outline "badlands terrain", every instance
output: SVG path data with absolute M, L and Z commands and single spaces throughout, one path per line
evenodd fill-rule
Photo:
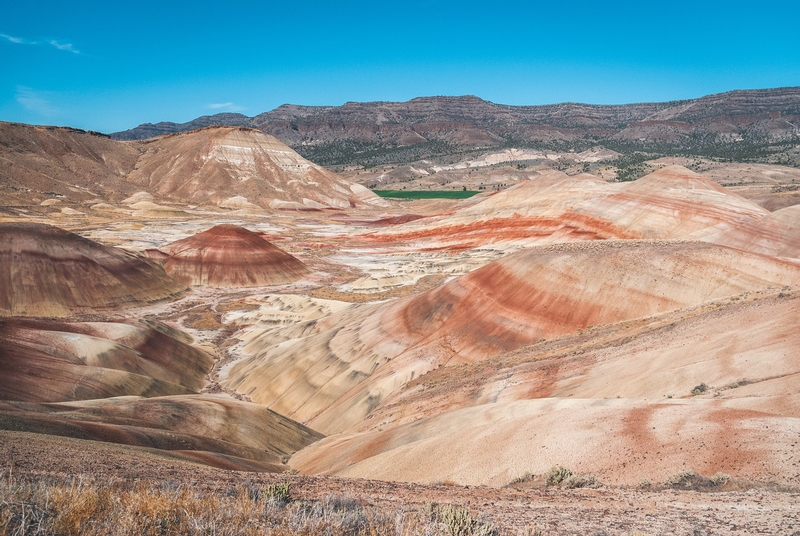
M 623 182 L 599 162 L 614 155 L 603 149 L 550 166 L 546 156 L 523 168 L 484 154 L 485 166 L 461 158 L 436 171 L 473 190 L 475 168 L 511 174 L 465 200 L 401 200 L 380 198 L 367 188 L 384 171 L 360 178 L 355 168 L 340 174 L 305 159 L 282 141 L 250 126 L 216 126 L 127 141 L 73 129 L 0 123 L 0 465 L 6 482 L 56 481 L 80 475 L 113 483 L 136 481 L 162 487 L 165 480 L 214 494 L 290 482 L 294 498 L 319 502 L 332 493 L 349 497 L 361 507 L 415 513 L 433 502 L 465 508 L 497 532 L 513 534 L 793 534 L 800 531 L 800 329 L 800 201 L 797 197 L 798 168 L 771 162 L 732 162 L 700 156 L 662 156 L 642 161 L 643 177 Z M 5 520 L 19 524 L 21 511 L 5 495 Z M 561 466 L 573 472 L 562 480 L 551 469 Z M 641 113 L 666 113 L 662 104 Z
M 415 98 L 407 102 L 349 102 L 341 106 L 310 106 L 284 105 L 253 117 L 232 113 L 204 116 L 188 122 L 145 124 L 111 136 L 119 140 L 143 140 L 168 133 L 185 132 L 208 126 L 246 126 L 274 136 L 305 157 L 369 188 L 387 190 L 455 190 L 490 191 L 502 189 L 555 169 L 573 175 L 584 171 L 606 180 L 632 180 L 646 175 L 667 163 L 685 166 L 733 189 L 759 195 L 757 201 L 772 211 L 799 203 L 800 152 L 800 87 L 771 89 L 727 92 L 691 100 L 606 106 L 572 103 L 537 106 L 512 106 L 497 104 L 472 96 Z

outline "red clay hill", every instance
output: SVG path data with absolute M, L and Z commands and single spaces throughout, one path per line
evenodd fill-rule
M 0 223 L 0 316 L 36 316 L 63 317 L 77 311 L 91 312 L 95 310 L 131 306 L 138 306 L 178 297 L 187 289 L 167 276 L 158 265 L 119 249 L 102 245 L 65 230 L 49 225 L 33 223 Z
M 166 272 L 180 282 L 191 286 L 236 287 L 266 286 L 289 283 L 298 280 L 309 271 L 305 264 L 269 242 L 256 233 L 235 225 L 219 225 L 200 233 L 172 243 L 162 250 L 170 256 L 164 265 Z

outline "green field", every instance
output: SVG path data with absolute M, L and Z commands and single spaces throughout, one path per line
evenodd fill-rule
M 447 190 L 373 190 L 374 193 L 381 197 L 387 198 L 408 199 L 466 199 L 480 193 L 479 191 Z

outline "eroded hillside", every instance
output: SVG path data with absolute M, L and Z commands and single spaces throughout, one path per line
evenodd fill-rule
M 701 475 L 725 474 L 729 485 L 797 490 L 800 480 L 796 457 L 800 418 L 798 319 L 800 256 L 798 205 L 771 211 L 722 181 L 668 161 L 635 182 L 611 182 L 591 173 L 537 172 L 512 187 L 462 200 L 381 200 L 331 172 L 315 166 L 260 132 L 236 128 L 213 128 L 141 142 L 116 142 L 89 133 L 26 127 L 14 131 L 27 137 L 14 158 L 26 171 L 5 175 L 0 230 L 0 429 L 34 438 L 31 448 L 90 441 L 119 444 L 120 459 L 145 451 L 158 463 L 199 463 L 225 469 L 383 479 L 388 481 L 501 487 L 535 485 L 554 466 L 570 467 L 587 485 L 632 486 L 692 470 Z M 47 185 L 56 194 L 35 190 L 46 175 Z

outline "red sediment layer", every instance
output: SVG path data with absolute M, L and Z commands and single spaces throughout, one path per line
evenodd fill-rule
M 170 257 L 163 266 L 166 272 L 178 281 L 188 285 L 222 287 L 238 287 L 263 286 L 290 283 L 303 277 L 309 270 L 302 262 L 267 241 L 259 235 L 236 225 L 219 225 L 196 235 L 175 242 L 164 248 Z
M 524 250 L 487 265 L 440 287 L 390 306 L 381 320 L 398 338 L 419 347 L 445 346 L 461 359 L 472 360 L 500 354 L 539 340 L 573 332 L 577 329 L 655 314 L 717 297 L 771 285 L 794 284 L 800 280 L 800 270 L 795 263 L 701 243 L 603 242 L 556 246 L 551 248 Z
M 381 234 L 370 234 L 363 236 L 366 241 L 381 243 L 429 239 L 451 239 L 467 244 L 477 245 L 495 240 L 505 240 L 526 239 L 536 237 L 548 237 L 558 233 L 579 240 L 600 240 L 612 238 L 629 239 L 640 238 L 639 233 L 622 229 L 607 220 L 582 214 L 567 214 L 560 218 L 535 217 L 501 218 L 415 230 L 404 233 L 387 235 Z
M 388 231 L 377 231 L 365 236 L 366 240 L 382 243 L 401 241 L 442 241 L 467 247 L 475 247 L 497 241 L 512 241 L 546 239 L 550 241 L 571 241 L 616 238 L 693 238 L 694 234 L 717 226 L 750 224 L 764 218 L 766 211 L 704 177 L 679 166 L 670 166 L 629 184 L 612 186 L 590 177 L 569 177 L 561 173 L 551 173 L 517 185 L 503 192 L 457 210 L 453 215 L 434 218 L 427 227 L 413 224 Z
M 381 226 L 395 225 L 400 224 L 407 223 L 421 219 L 425 217 L 425 216 L 413 214 L 404 214 L 402 215 L 389 217 L 380 219 L 373 222 L 372 221 L 372 225 Z

